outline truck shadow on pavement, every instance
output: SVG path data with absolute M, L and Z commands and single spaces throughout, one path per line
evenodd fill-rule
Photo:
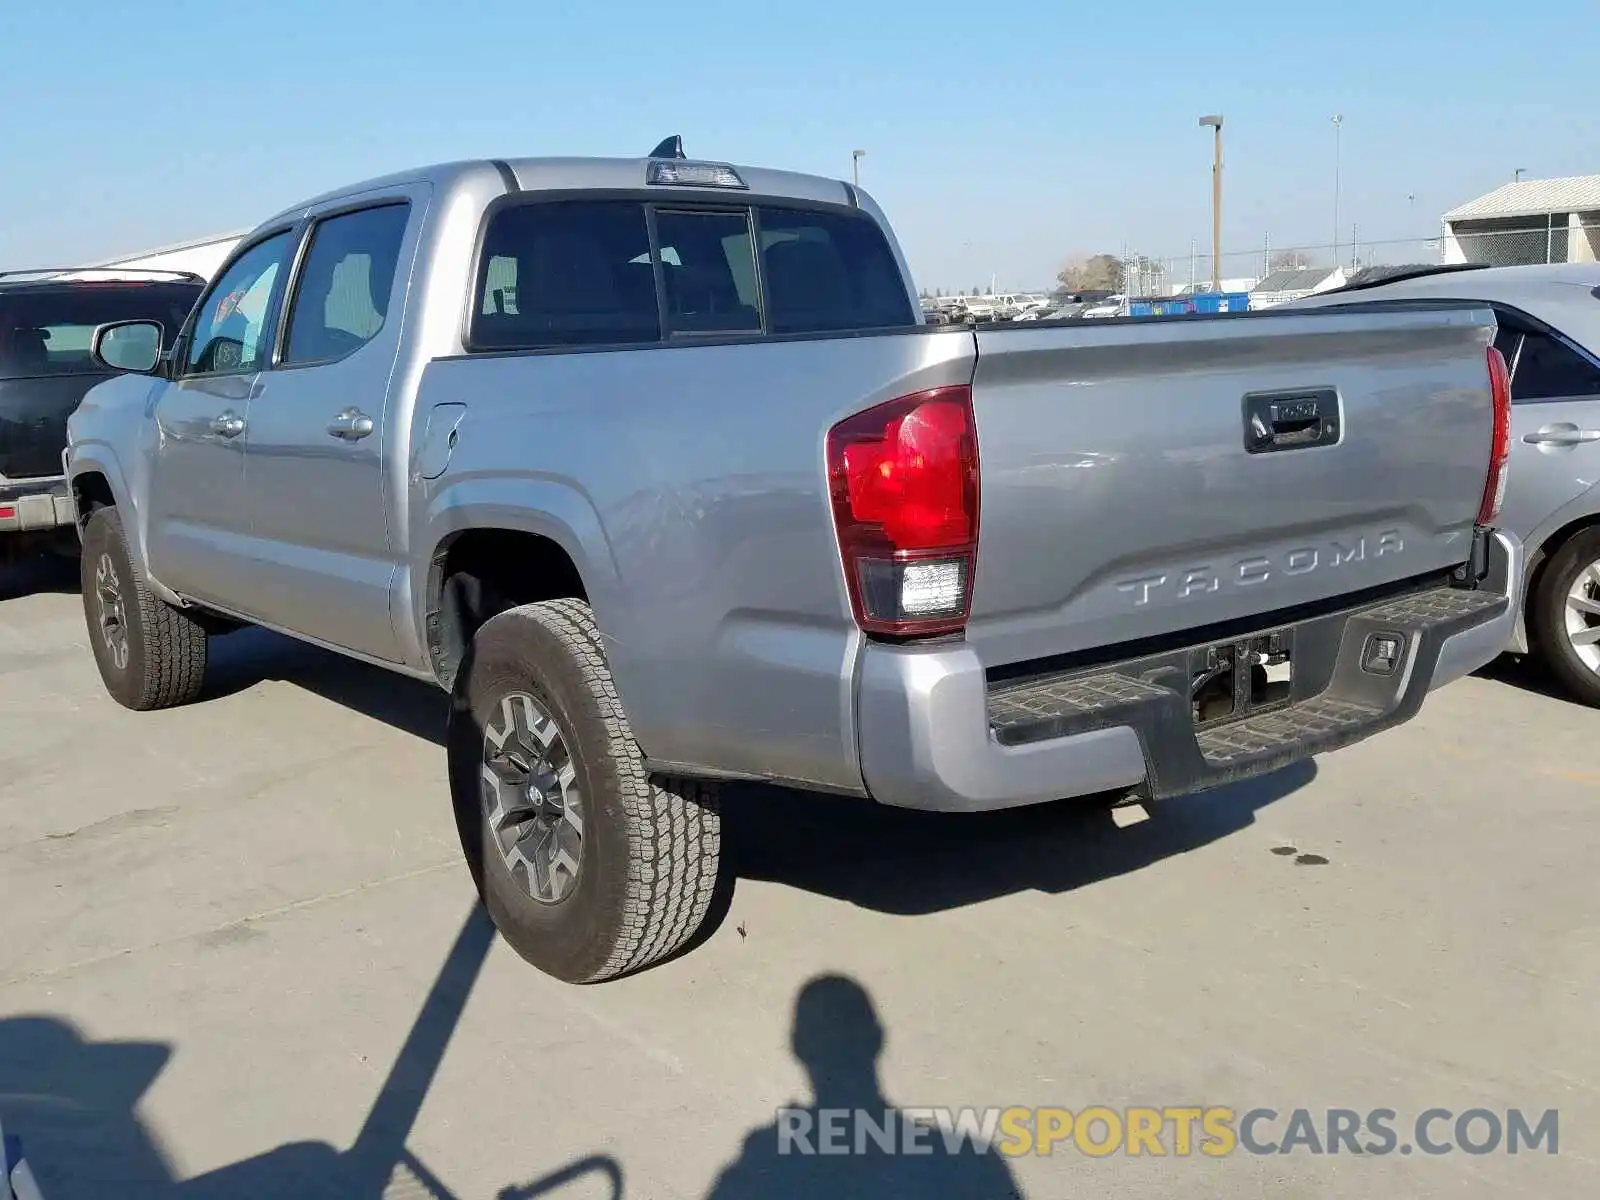
M 958 908 L 1030 889 L 1053 896 L 1147 867 L 1166 858 L 1188 852 L 1250 826 L 1257 812 L 1310 783 L 1317 775 L 1314 760 L 1305 760 L 1268 775 L 1190 797 L 1150 805 L 1151 819 L 1122 829 L 1113 824 L 1108 797 L 1089 797 L 992 813 L 942 814 L 895 809 L 854 798 L 805 794 L 764 787 L 732 788 L 724 804 L 724 852 L 739 876 L 781 883 L 895 915 L 917 915 Z
M 467 916 L 354 1142 L 343 1151 L 326 1142 L 295 1142 L 180 1182 L 158 1140 L 136 1108 L 172 1056 L 172 1046 L 158 1042 L 93 1042 L 67 1022 L 52 1016 L 0 1017 L 0 1119 L 15 1138 L 45 1200 L 101 1200 L 112 1196 L 143 1200 L 375 1200 L 404 1197 L 457 1200 L 453 1192 L 406 1148 L 412 1129 L 493 942 L 493 926 L 476 905 Z M 498 1194 L 504 1200 L 533 1200 L 591 1173 L 609 1182 L 609 1200 L 620 1200 L 624 1188 L 621 1166 L 607 1156 L 591 1156 L 529 1183 L 508 1186 Z M 247 1106 L 233 1115 L 241 1122 L 249 1121 Z
M 450 697 L 433 685 L 360 662 L 271 631 L 252 627 L 210 639 L 203 700 L 220 699 L 270 680 L 290 683 L 418 738 L 444 746 Z
M 79 563 L 77 558 L 27 547 L 10 547 L 4 544 L 6 539 L 0 536 L 0 602 L 39 593 L 76 594 L 80 591 Z
M 1503 654 L 1477 671 L 1472 676 L 1543 697 L 1568 703 L 1574 703 L 1545 664 L 1535 656 Z
M 1136 870 L 1220 839 L 1252 824 L 1256 812 L 1310 783 L 1316 776 L 1315 761 L 1305 761 L 1263 777 L 1152 806 L 1153 819 L 1127 828 L 1114 827 L 1104 796 L 983 814 L 945 814 L 893 809 L 857 798 L 808 793 L 761 785 L 728 786 L 724 792 L 724 879 L 711 919 L 694 946 L 714 935 L 739 877 L 780 883 L 893 914 L 912 915 L 962 907 L 1027 889 L 1055 895 Z M 214 640 L 206 695 L 218 698 L 268 679 L 283 680 L 443 747 L 449 702 L 436 688 L 256 628 Z

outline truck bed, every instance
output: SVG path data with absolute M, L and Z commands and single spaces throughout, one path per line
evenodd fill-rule
M 972 609 L 963 640 L 989 671 L 1043 672 L 1064 656 L 1130 656 L 1144 639 L 1237 624 L 1262 626 L 1307 603 L 1365 598 L 1467 561 L 1490 456 L 1492 402 L 1484 354 L 1494 324 L 1487 310 L 1454 307 L 1402 314 L 1302 314 L 1067 324 L 993 330 L 920 328 L 841 337 L 729 338 L 618 353 L 477 355 L 434 361 L 423 371 L 417 416 L 474 397 L 455 431 L 450 470 L 434 482 L 427 470 L 410 516 L 412 545 L 433 545 L 472 513 L 537 509 L 588 569 L 585 582 L 635 734 L 656 764 L 854 791 L 863 787 L 857 737 L 862 633 L 853 621 L 831 514 L 825 448 L 827 430 L 856 411 L 926 388 L 971 385 L 980 463 L 981 506 Z M 1245 450 L 1245 395 L 1331 393 L 1339 426 L 1329 444 L 1253 454 Z M 427 576 L 414 574 L 412 593 L 425 594 Z M 433 453 L 419 423 L 419 455 Z

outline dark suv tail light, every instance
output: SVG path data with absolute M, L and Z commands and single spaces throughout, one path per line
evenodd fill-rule
M 839 422 L 827 435 L 827 458 L 833 511 L 854 617 L 864 631 L 901 636 L 921 636 L 962 630 L 969 616 L 977 547 L 979 508 L 979 461 L 970 387 L 952 386 L 917 393 L 883 403 Z
M 1511 405 L 1509 371 L 1501 352 L 1492 346 L 1487 349 L 1487 363 L 1493 401 L 1493 430 L 1489 470 L 1476 523 L 1482 526 L 1491 525 L 1498 518 L 1504 499 L 1508 465 L 1511 449 Z

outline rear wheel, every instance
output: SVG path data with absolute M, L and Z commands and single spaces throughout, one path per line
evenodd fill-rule
M 568 982 L 596 982 L 645 967 L 685 947 L 706 920 L 717 884 L 721 821 L 714 786 L 651 775 L 634 740 L 608 669 L 589 606 L 564 599 L 527 605 L 499 614 L 479 628 L 457 683 L 447 743 L 452 794 L 463 850 L 489 915 L 512 948 L 535 967 Z
M 195 699 L 203 685 L 207 654 L 207 633 L 192 615 L 173 607 L 154 594 L 142 570 L 133 562 L 117 508 L 104 506 L 93 513 L 85 527 L 80 572 L 83 603 L 91 647 L 105 687 L 114 699 L 129 709 L 150 710 L 180 705 Z
M 1545 564 L 1530 613 L 1534 644 L 1555 676 L 1574 700 L 1600 707 L 1600 529 L 1590 529 L 1573 537 Z

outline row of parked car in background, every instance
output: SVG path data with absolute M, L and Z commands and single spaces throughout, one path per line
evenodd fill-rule
M 928 323 L 937 325 L 999 321 L 1023 322 L 1116 316 L 1122 313 L 1124 296 L 1108 291 L 1045 294 L 1035 293 L 1012 293 L 922 298 L 923 317 Z

